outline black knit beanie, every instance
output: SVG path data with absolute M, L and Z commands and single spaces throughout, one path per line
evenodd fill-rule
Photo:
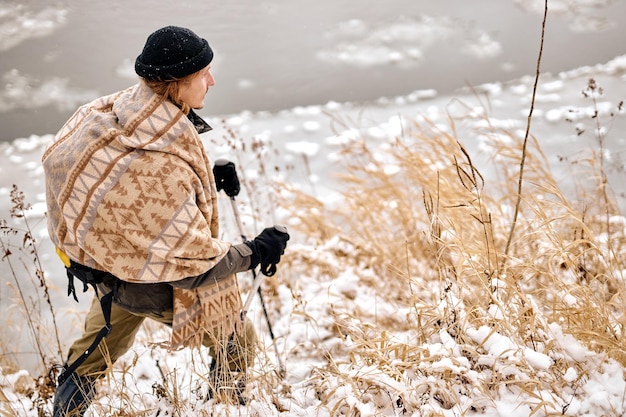
M 206 40 L 197 36 L 192 30 L 175 26 L 168 26 L 157 30 L 149 35 L 142 52 L 135 61 L 135 70 L 138 75 L 146 79 L 167 81 L 176 78 L 181 78 L 194 73 L 206 67 L 213 60 L 213 52 Z

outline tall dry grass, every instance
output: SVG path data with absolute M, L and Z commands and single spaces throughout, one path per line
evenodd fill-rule
M 518 347 L 526 347 L 554 358 L 567 357 L 551 335 L 554 323 L 602 357 L 612 358 L 626 366 L 624 322 L 626 288 L 624 284 L 625 224 L 607 182 L 603 154 L 592 151 L 603 137 L 592 138 L 589 155 L 572 165 L 571 180 L 577 182 L 577 196 L 562 193 L 536 138 L 492 126 L 485 111 L 482 122 L 450 119 L 446 128 L 421 118 L 405 123 L 403 133 L 387 146 L 374 146 L 364 137 L 354 141 L 341 151 L 342 200 L 333 207 L 296 192 L 284 205 L 292 208 L 293 222 L 304 236 L 314 237 L 320 249 L 331 238 L 348 243 L 350 253 L 334 253 L 339 263 L 316 269 L 327 280 L 348 268 L 363 272 L 358 285 L 371 286 L 378 296 L 397 306 L 403 317 L 377 317 L 364 308 L 350 311 L 336 309 L 334 333 L 355 343 L 342 360 L 352 371 L 342 371 L 335 358 L 317 372 L 317 381 L 326 387 L 320 397 L 327 400 L 334 397 L 338 379 L 365 397 L 384 390 L 390 408 L 409 401 L 399 396 L 393 397 L 393 381 L 403 381 L 416 372 L 429 382 L 415 389 L 417 397 L 436 399 L 447 408 L 459 402 L 458 394 L 479 390 L 484 398 L 497 398 L 499 388 L 514 386 L 537 400 L 532 405 L 533 414 L 544 409 L 567 409 L 567 399 L 541 396 L 548 384 L 553 393 L 564 387 L 571 387 L 585 380 L 584 369 L 574 382 L 563 377 L 569 367 L 580 368 L 575 362 L 557 359 L 545 378 L 529 362 L 516 365 L 529 377 L 518 379 L 494 371 L 491 381 L 469 381 L 467 375 L 419 365 L 433 358 L 428 349 L 433 340 L 443 343 L 448 336 L 464 351 L 459 355 L 476 364 L 485 348 L 468 334 L 484 326 L 514 341 Z M 481 166 L 464 144 L 464 136 L 482 139 Z M 313 268 L 307 254 L 295 254 L 291 268 Z M 334 411 L 358 416 L 356 405 L 338 401 Z M 414 331 L 412 342 L 401 341 L 393 335 Z M 524 172 L 522 193 L 517 187 L 521 168 Z M 355 369 L 374 369 L 372 375 L 356 373 Z M 598 88 L 591 79 L 587 89 Z M 513 220 L 516 228 L 509 240 Z
M 19 358 L 28 355 L 36 357 L 41 369 L 50 370 L 36 377 L 34 383 L 25 377 L 18 378 L 13 389 L 29 397 L 35 408 L 43 410 L 54 392 L 56 356 L 61 354 L 60 330 L 57 324 L 55 310 L 51 300 L 49 286 L 42 265 L 39 250 L 39 242 L 34 235 L 34 227 L 27 215 L 31 207 L 24 193 L 14 184 L 9 194 L 11 202 L 8 219 L 0 219 L 0 248 L 2 252 L 1 260 L 6 266 L 8 273 L 3 284 L 7 286 L 0 294 L 4 299 L 4 305 L 9 306 L 3 313 L 3 327 L 0 331 L 0 367 L 7 373 L 19 369 Z M 29 340 L 32 349 L 25 352 L 20 349 L 23 339 Z M 0 385 L 0 398 L 7 398 L 3 391 Z M 13 303 L 8 303 L 6 299 L 11 299 Z M 14 331 L 11 335 L 8 328 Z
M 250 379 L 254 398 L 284 411 L 280 396 L 289 396 L 293 387 L 277 376 L 272 354 L 288 358 L 306 354 L 325 364 L 315 366 L 305 383 L 331 415 L 359 415 L 359 405 L 349 400 L 346 389 L 363 403 L 375 404 L 378 410 L 413 411 L 435 401 L 445 409 L 459 406 L 465 396 L 474 400 L 465 410 L 468 414 L 489 406 L 506 390 L 516 389 L 527 396 L 532 413 L 568 407 L 568 401 L 557 393 L 584 383 L 588 369 L 570 359 L 554 335 L 555 325 L 603 357 L 612 358 L 626 365 L 624 346 L 624 223 L 605 178 L 603 153 L 593 153 L 572 165 L 571 180 L 580 182 L 575 197 L 562 193 L 536 138 L 493 126 L 486 112 L 468 112 L 466 117 L 450 118 L 446 127 L 419 116 L 404 123 L 400 136 L 374 145 L 365 137 L 352 141 L 340 151 L 342 166 L 338 167 L 341 198 L 332 204 L 278 181 L 283 175 L 268 149 L 257 144 L 254 158 L 243 148 L 235 148 L 248 161 L 239 163 L 263 173 L 254 179 L 243 177 L 247 198 L 261 198 L 254 190 L 260 186 L 273 196 L 270 204 L 287 218 L 296 244 L 286 254 L 277 277 L 266 280 L 263 287 L 272 320 L 288 321 L 303 317 L 313 329 L 342 341 L 331 350 L 315 350 L 303 344 L 282 352 L 276 345 L 271 353 L 261 350 Z M 112 410 L 118 415 L 142 415 L 165 402 L 181 416 L 193 409 L 187 404 L 208 365 L 204 356 L 190 358 L 191 369 L 181 373 L 177 367 L 168 368 L 158 345 L 143 340 L 159 373 L 142 409 L 132 397 L 122 397 Z M 530 349 L 547 355 L 555 361 L 547 370 L 539 370 L 522 354 L 511 375 L 510 364 L 504 356 L 500 364 L 484 364 L 486 348 L 477 330 L 485 328 L 514 342 L 516 350 Z M 358 288 L 343 289 L 327 307 L 330 322 L 310 314 L 299 276 L 323 282 L 338 279 L 346 269 L 358 276 Z M 137 377 L 132 370 L 139 357 L 133 356 L 118 364 L 100 393 L 128 392 Z M 25 231 L 3 222 L 5 262 L 14 256 L 6 240 L 7 235 L 22 236 L 27 256 L 36 254 L 36 245 Z M 242 195 L 241 204 L 251 236 L 257 224 L 270 219 L 261 203 L 251 208 Z M 41 380 L 29 393 L 45 416 L 51 393 L 49 380 Z M 358 305 L 359 291 L 374 292 L 382 304 L 396 306 L 393 314 Z M 290 318 L 281 317 L 280 290 L 287 288 L 294 299 Z M 459 367 L 441 365 L 441 356 L 431 352 L 435 342 L 455 351 L 448 359 Z M 24 196 L 15 188 L 15 218 L 23 220 Z M 523 193 L 517 187 L 523 147 L 525 151 Z M 519 207 L 513 240 L 508 239 L 516 203 Z M 570 367 L 580 372 L 576 379 L 564 378 Z M 38 319 L 31 315 L 30 327 L 37 336 Z M 47 300 L 45 280 L 40 280 L 43 300 Z M 49 354 L 42 351 L 41 358 L 50 365 Z M 10 346 L 2 346 L 3 354 L 11 353 Z M 152 337 L 164 329 L 146 331 Z M 605 138 L 595 135 L 590 145 Z

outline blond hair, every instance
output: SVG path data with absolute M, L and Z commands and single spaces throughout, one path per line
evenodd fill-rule
M 186 116 L 192 108 L 180 98 L 180 89 L 181 85 L 188 83 L 199 73 L 197 72 L 181 78 L 166 80 L 155 80 L 143 79 L 146 83 L 154 92 L 156 94 L 170 101 L 180 108 Z

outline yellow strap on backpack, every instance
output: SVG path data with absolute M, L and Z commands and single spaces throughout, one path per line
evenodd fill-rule
M 68 268 L 69 268 L 71 264 L 70 259 L 66 254 L 57 247 L 56 250 L 56 252 L 59 257 L 67 269 Z

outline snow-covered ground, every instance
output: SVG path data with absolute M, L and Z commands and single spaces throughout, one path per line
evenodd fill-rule
M 199 415 L 227 414 L 303 416 L 314 415 L 446 415 L 524 416 L 562 414 L 576 416 L 622 415 L 626 410 L 626 387 L 622 365 L 593 352 L 553 323 L 545 337 L 562 347 L 560 359 L 519 344 L 516 340 L 483 326 L 464 329 L 473 342 L 484 348 L 475 359 L 482 365 L 470 362 L 464 348 L 445 330 L 423 343 L 411 343 L 412 332 L 389 333 L 387 343 L 414 347 L 422 356 L 410 368 L 399 360 L 388 364 L 399 372 L 396 378 L 376 367 L 345 360 L 353 353 L 365 349 L 361 342 L 339 337 L 332 329 L 343 319 L 342 325 L 362 326 L 366 335 L 368 322 L 352 323 L 359 314 L 370 315 L 375 308 L 377 322 L 404 320 L 412 315 L 361 283 L 367 272 L 341 268 L 341 261 L 332 257 L 346 243 L 330 238 L 323 247 L 311 247 L 305 236 L 295 235 L 289 245 L 295 259 L 303 253 L 316 253 L 320 267 L 303 272 L 292 265 L 301 275 L 280 278 L 270 283 L 274 294 L 269 300 L 276 342 L 273 347 L 256 303 L 251 313 L 266 347 L 260 352 L 249 394 L 254 400 L 242 411 L 198 400 L 194 393 L 198 360 L 190 351 L 168 353 L 151 343 L 167 340 L 167 331 L 151 326 L 142 333 L 133 350 L 117 364 L 112 379 L 101 388 L 102 396 L 92 411 L 128 408 L 127 400 L 138 410 L 149 410 L 146 415 Z M 480 162 L 483 143 L 479 131 L 487 113 L 490 121 L 523 136 L 534 79 L 530 78 L 480 86 L 474 91 L 453 96 L 440 96 L 434 91 L 418 91 L 406 96 L 382 99 L 368 105 L 331 102 L 323 106 L 299 107 L 275 113 L 244 112 L 219 118 L 207 117 L 216 130 L 203 136 L 211 158 L 226 156 L 238 161 L 241 173 L 250 181 L 258 174 L 256 165 L 246 163 L 247 154 L 230 149 L 230 135 L 278 150 L 262 154 L 267 166 L 279 165 L 281 179 L 333 206 L 342 198 L 335 178 L 338 148 L 356 138 L 366 138 L 374 149 L 384 149 L 411 121 L 425 118 L 442 127 L 448 124 L 448 116 L 471 122 L 461 139 Z M 626 70 L 626 57 L 621 56 L 608 63 L 541 78 L 531 130 L 539 140 L 565 190 L 570 182 L 567 162 L 576 159 L 584 149 L 598 149 L 595 135 L 580 134 L 596 112 L 606 139 L 606 160 L 611 162 L 612 185 L 623 194 L 624 111 L 620 109 Z M 77 305 L 64 295 L 64 275 L 50 248 L 45 231 L 42 173 L 39 159 L 45 145 L 52 139 L 50 135 L 19 139 L 2 147 L 1 211 L 8 214 L 10 186 L 16 183 L 33 206 L 27 217 L 35 232 L 63 337 L 61 341 L 64 350 L 80 329 L 80 312 L 86 308 L 88 295 Z M 23 365 L 21 371 L 11 372 L 5 367 L 0 382 L 7 403 L 1 406 L 25 416 L 36 416 L 28 391 L 30 378 L 40 372 L 34 355 L 16 355 Z M 186 405 L 176 410 L 167 397 L 154 394 L 165 369 L 167 375 L 176 370 L 179 400 Z M 528 382 L 528 391 L 494 382 L 493 392 L 479 393 L 470 390 L 477 383 L 508 375 Z M 244 215 L 249 235 L 265 224 L 290 221 L 280 210 L 255 221 Z M 571 387 L 556 387 L 549 371 L 557 359 L 565 364 L 563 380 L 572 382 Z M 5 334 L 16 336 L 16 306 L 5 304 Z M 247 214 L 250 201 L 264 202 L 271 197 L 260 188 L 253 195 L 241 194 L 240 203 Z M 238 240 L 227 203 L 221 209 L 227 237 Z M 605 91 L 594 100 L 582 94 L 592 77 Z M 284 380 L 275 377 L 276 353 L 288 371 Z M 28 297 L 35 297 L 38 290 L 25 288 Z M 474 163 L 488 172 L 487 162 Z M 336 370 L 329 372 L 329 357 Z M 120 372 L 132 363 L 131 371 Z

